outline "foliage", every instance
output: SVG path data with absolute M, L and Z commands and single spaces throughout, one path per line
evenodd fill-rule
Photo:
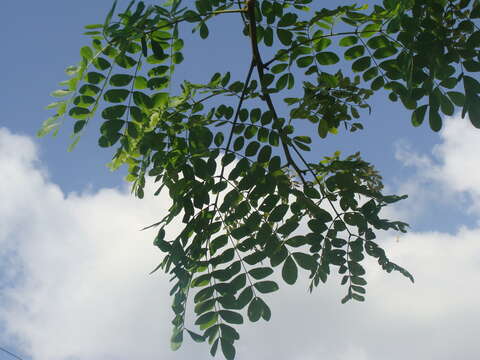
M 370 11 L 366 6 L 341 6 L 328 11 L 309 0 L 255 1 L 199 0 L 188 2 L 169 0 L 166 4 L 149 6 L 132 1 L 115 22 L 115 3 L 102 24 L 85 26 L 93 44 L 81 48 L 81 64 L 67 68 L 68 80 L 52 95 L 61 99 L 49 106 L 57 112 L 45 122 L 39 134 L 55 133 L 65 117 L 75 118 L 72 147 L 103 103 L 100 147 L 117 146 L 111 168 L 127 164 L 134 193 L 142 199 L 147 176 L 160 183 L 156 196 L 165 187 L 173 202 L 168 214 L 152 227 L 159 229 L 154 244 L 166 254 L 158 268 L 173 276 L 173 349 L 179 348 L 186 332 L 197 342 L 208 340 L 213 356 L 220 347 L 227 360 L 235 357 L 234 342 L 240 338 L 234 326 L 243 323 L 245 315 L 250 321 L 269 320 L 272 314 L 263 296 L 280 288 L 272 276 L 276 268 L 286 283 L 294 285 L 301 269 L 308 273 L 311 290 L 335 271 L 342 275 L 341 282 L 347 289 L 344 301 L 365 301 L 364 255 L 374 257 L 386 272 L 397 271 L 414 281 L 409 272 L 390 261 L 383 250 L 375 241 L 377 230 L 405 231 L 408 224 L 379 218 L 381 208 L 406 196 L 383 195 L 380 175 L 357 154 L 341 159 L 338 153 L 313 163 L 304 159 L 313 140 L 299 129 L 298 124 L 311 124 L 322 139 L 345 129 L 349 131 L 361 130 L 360 111 L 370 109 L 367 100 L 378 90 L 412 111 L 411 124 L 419 127 L 427 116 L 431 129 L 438 132 L 442 126 L 441 114 L 452 115 L 457 107 L 480 129 L 480 84 L 473 75 L 480 70 L 480 32 L 476 21 L 480 16 L 479 0 L 385 0 Z M 183 81 L 178 91 L 172 86 L 176 65 L 183 62 L 181 28 L 190 26 L 203 40 L 210 35 L 209 21 L 214 17 L 234 12 L 244 20 L 243 34 L 250 37 L 252 59 L 245 80 L 233 80 L 231 73 L 213 75 L 210 81 L 201 85 Z M 296 89 L 304 95 L 282 99 L 291 111 L 281 118 L 270 94 L 283 94 L 285 89 Z M 185 324 L 189 298 L 194 309 L 194 322 L 203 333 L 197 334 Z M 167 225 L 180 216 L 184 226 L 178 234 L 167 233 Z M 274 47 L 276 55 L 264 63 L 259 47 Z M 221 102 L 222 96 L 238 99 L 236 107 Z M 217 98 L 218 105 L 206 105 Z

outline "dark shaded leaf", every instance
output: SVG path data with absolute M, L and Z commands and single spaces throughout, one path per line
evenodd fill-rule
M 231 342 L 228 341 L 222 338 L 221 341 L 221 345 L 222 351 L 224 355 L 227 360 L 233 360 L 235 357 L 235 349 Z
M 241 309 L 245 307 L 250 302 L 253 297 L 253 291 L 251 287 L 249 286 L 242 291 L 238 297 L 237 302 L 238 309 Z
M 248 317 L 251 322 L 255 322 L 259 320 L 262 315 L 263 309 L 263 305 L 259 298 L 255 297 L 250 303 L 250 304 L 247 311 Z
M 233 324 L 243 324 L 243 318 L 241 314 L 237 312 L 224 310 L 220 310 L 219 313 L 220 317 L 225 321 L 228 323 Z
M 115 105 L 117 106 L 113 106 L 105 108 L 102 112 L 102 117 L 105 119 L 118 119 L 122 117 L 125 113 L 127 108 L 127 106 L 123 105 Z
M 129 95 L 130 93 L 128 90 L 124 89 L 112 89 L 105 92 L 104 97 L 105 101 L 113 103 L 120 103 L 125 101 Z
M 440 115 L 438 111 L 438 109 L 436 109 L 430 106 L 429 109 L 429 121 L 430 127 L 432 130 L 437 132 L 441 130 L 442 126 L 442 120 Z
M 296 253 L 292 253 L 292 255 L 297 263 L 298 263 L 298 265 L 307 270 L 315 270 L 317 266 L 317 263 L 313 256 L 311 255 L 299 252 L 294 252 Z
M 80 107 L 74 107 L 70 109 L 69 114 L 72 118 L 81 120 L 89 118 L 91 114 L 89 109 L 84 108 Z
M 251 276 L 257 280 L 260 280 L 269 276 L 274 272 L 273 269 L 267 267 L 263 267 L 261 268 L 257 268 L 253 269 L 248 272 L 250 276 Z
M 273 281 L 262 281 L 254 284 L 254 286 L 259 292 L 264 293 L 270 293 L 278 290 L 278 288 L 279 288 L 277 283 Z
M 112 86 L 121 87 L 126 86 L 130 84 L 133 78 L 133 76 L 126 74 L 116 74 L 112 75 L 109 81 Z
M 298 269 L 296 264 L 292 256 L 289 256 L 285 261 L 282 270 L 282 277 L 285 282 L 291 285 L 295 283 L 297 279 L 298 275 Z

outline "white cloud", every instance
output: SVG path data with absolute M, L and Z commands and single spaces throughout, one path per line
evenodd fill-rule
M 139 227 L 159 219 L 166 210 L 166 199 L 147 197 L 143 200 L 134 200 L 126 189 L 103 189 L 96 192 L 67 194 L 49 180 L 37 157 L 37 151 L 31 140 L 0 129 L 0 254 L 2 266 L 2 287 L 0 318 L 6 330 L 0 337 L 16 336 L 17 345 L 35 360 L 166 359 L 209 359 L 207 346 L 187 342 L 179 352 L 171 353 L 168 343 L 171 317 L 168 278 L 162 274 L 149 277 L 148 272 L 161 260 L 161 255 L 151 244 L 153 232 L 138 232 Z M 369 283 L 366 303 L 338 304 L 345 290 L 334 278 L 310 295 L 306 290 L 306 279 L 293 286 L 283 284 L 279 292 L 267 298 L 274 314 L 270 323 L 246 324 L 241 329 L 242 338 L 238 344 L 238 359 L 312 360 L 322 358 L 335 360 L 420 359 L 476 359 L 478 354 L 477 329 L 480 313 L 477 309 L 480 299 L 477 277 L 480 269 L 480 229 L 462 227 L 454 234 L 434 232 L 408 234 L 399 239 L 388 237 L 381 241 L 395 261 L 412 271 L 417 281 L 414 286 L 398 274 L 384 275 L 372 261 L 368 263 Z M 443 175 L 458 146 L 449 142 L 455 135 L 448 125 L 436 150 L 436 161 L 424 157 L 425 169 L 433 168 Z M 474 195 L 474 181 L 466 180 L 459 185 L 443 181 L 442 185 L 451 192 L 469 191 Z M 466 152 L 479 151 L 472 140 Z M 456 159 L 469 159 L 469 154 L 457 153 Z
M 8 263 L 12 282 L 4 289 L 1 316 L 9 333 L 17 335 L 35 359 L 102 358 L 137 356 L 150 359 L 168 344 L 168 328 L 170 300 L 167 295 L 167 283 L 146 275 L 160 260 L 160 254 L 152 245 L 152 232 L 139 232 L 139 228 L 156 220 L 166 212 L 166 204 L 159 199 L 135 201 L 127 190 L 105 189 L 92 193 L 64 195 L 60 189 L 49 181 L 37 166 L 35 147 L 31 140 L 0 130 L 0 173 L 3 179 L 0 189 L 0 206 L 2 264 Z M 151 346 L 140 346 L 135 341 L 142 337 Z
M 480 132 L 472 126 L 468 118 L 462 119 L 459 114 L 454 117 L 446 119 L 444 127 L 440 134 L 441 143 L 435 146 L 432 151 L 432 155 L 418 154 L 409 142 L 401 141 L 397 143 L 396 157 L 406 166 L 414 167 L 416 174 L 407 181 L 401 180 L 400 192 L 409 194 L 415 201 L 415 206 L 407 203 L 406 208 L 398 207 L 402 214 L 411 219 L 421 215 L 432 202 L 446 206 L 451 206 L 462 211 L 466 208 L 470 214 L 480 215 L 480 171 L 478 154 L 480 149 Z
M 440 172 L 441 179 L 451 190 L 468 192 L 476 197 L 480 197 L 480 170 L 478 160 L 480 137 L 480 132 L 473 127 L 468 119 L 462 119 L 458 116 L 446 122 L 445 129 L 441 132 L 442 143 L 435 148 L 434 152 L 437 158 L 441 159 Z

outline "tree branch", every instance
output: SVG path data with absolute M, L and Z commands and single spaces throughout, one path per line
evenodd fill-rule
M 280 134 L 280 139 L 287 161 L 295 170 L 302 181 L 303 184 L 306 185 L 306 181 L 301 170 L 292 158 L 288 144 L 283 133 L 283 129 L 280 128 L 280 122 L 277 113 L 270 95 L 264 87 L 264 68 L 265 66 L 262 61 L 258 46 L 255 13 L 256 0 L 247 0 L 247 17 L 249 21 L 249 33 L 251 41 L 252 52 L 255 65 L 258 73 L 261 86 L 262 94 L 269 109 L 272 113 L 275 122 L 273 126 L 278 126 L 278 130 Z

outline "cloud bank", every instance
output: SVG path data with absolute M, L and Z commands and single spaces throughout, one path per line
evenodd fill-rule
M 34 360 L 123 360 L 132 359 L 201 360 L 210 358 L 207 347 L 187 340 L 181 350 L 174 353 L 169 350 L 170 321 L 171 317 L 168 278 L 162 274 L 149 276 L 148 272 L 161 260 L 161 253 L 152 246 L 153 233 L 139 232 L 139 228 L 160 218 L 167 208 L 165 197 L 147 197 L 142 201 L 131 198 L 128 189 L 112 189 L 66 194 L 50 180 L 32 140 L 0 128 L 0 252 L 1 274 L 0 341 L 9 343 Z M 268 298 L 274 316 L 269 323 L 246 324 L 240 329 L 242 338 L 238 344 L 237 359 L 313 360 L 322 358 L 331 360 L 430 359 L 476 359 L 478 355 L 477 325 L 480 320 L 480 294 L 477 277 L 480 270 L 480 227 L 461 226 L 461 219 L 455 219 L 458 228 L 454 233 L 430 232 L 410 233 L 399 238 L 387 235 L 382 242 L 393 259 L 408 269 L 417 277 L 415 286 L 398 274 L 383 274 L 374 263 L 368 263 L 369 281 L 366 303 L 339 304 L 344 291 L 333 278 L 311 294 L 307 293 L 305 280 L 291 287 L 283 283 L 279 292 Z M 416 175 L 401 185 L 419 194 L 436 193 L 430 189 L 442 189 L 446 197 L 444 204 L 460 197 L 470 213 L 477 214 L 480 209 L 480 173 L 476 154 L 480 153 L 480 139 L 472 128 L 463 125 L 465 120 L 454 119 L 448 122 L 432 155 L 417 155 L 408 147 L 399 148 L 398 157 L 404 164 L 417 168 Z M 410 214 L 436 210 L 426 201 L 420 206 L 415 202 L 398 209 L 398 213 Z

